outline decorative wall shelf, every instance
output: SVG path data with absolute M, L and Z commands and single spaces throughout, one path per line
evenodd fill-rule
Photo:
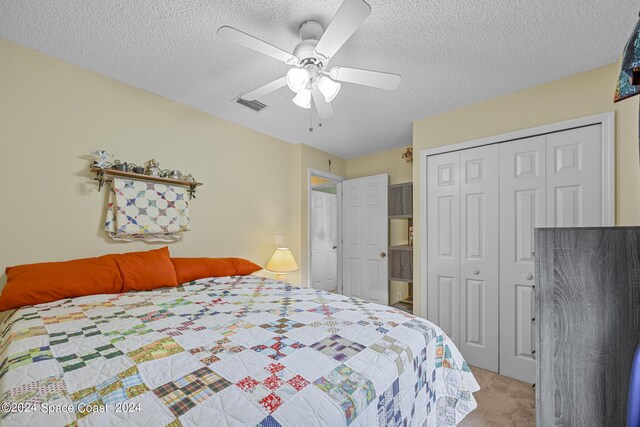
M 196 188 L 205 184 L 194 181 L 188 181 L 141 174 L 132 172 L 126 172 L 107 168 L 91 167 L 90 171 L 96 174 L 96 179 L 98 182 L 98 190 L 100 191 L 104 184 L 112 181 L 113 177 L 160 183 L 181 186 L 189 188 L 188 192 L 190 198 L 195 198 Z

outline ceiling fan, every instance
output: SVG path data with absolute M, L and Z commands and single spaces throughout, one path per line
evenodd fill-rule
M 331 103 L 341 89 L 341 82 L 351 83 L 389 90 L 395 90 L 402 79 L 399 75 L 353 68 L 336 66 L 328 68 L 329 61 L 358 28 L 362 25 L 371 12 L 370 6 L 363 0 L 345 0 L 326 30 L 319 22 L 312 20 L 303 22 L 298 30 L 301 40 L 295 47 L 292 54 L 270 44 L 229 26 L 222 26 L 217 33 L 219 37 L 270 56 L 293 67 L 284 76 L 250 92 L 243 94 L 242 98 L 249 101 L 256 100 L 287 85 L 295 94 L 293 102 L 300 107 L 308 109 L 314 104 L 321 120 L 327 119 L 335 114 Z

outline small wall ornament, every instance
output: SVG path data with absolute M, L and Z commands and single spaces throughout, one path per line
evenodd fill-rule
M 402 155 L 402 158 L 408 163 L 412 164 L 413 162 L 413 146 L 408 146 L 405 150 Z
M 96 158 L 96 159 L 93 164 L 93 166 L 103 168 L 107 166 L 108 160 L 109 157 L 113 156 L 104 150 L 96 150 L 96 151 L 92 153 Z

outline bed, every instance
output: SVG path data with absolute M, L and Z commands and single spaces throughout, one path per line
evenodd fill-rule
M 292 286 L 258 276 L 238 276 L 197 280 L 171 289 L 85 296 L 22 308 L 10 314 L 0 326 L 0 423 L 4 425 L 90 426 L 115 425 L 184 426 L 194 425 L 267 426 L 292 426 L 455 425 L 477 405 L 472 394 L 480 388 L 454 344 L 436 325 L 392 308 L 327 292 Z

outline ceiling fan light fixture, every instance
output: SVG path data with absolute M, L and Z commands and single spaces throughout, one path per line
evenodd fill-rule
M 320 91 L 323 95 L 326 101 L 326 102 L 330 102 L 336 97 L 339 92 L 341 88 L 341 84 L 337 82 L 326 76 L 322 76 L 318 81 L 317 86 Z
M 293 99 L 293 102 L 298 106 L 305 109 L 310 109 L 311 107 L 311 91 L 308 89 L 304 89 L 300 91 L 299 91 Z
M 401 82 L 401 76 L 394 74 L 347 67 L 336 66 L 327 70 L 328 62 L 363 24 L 372 11 L 366 0 L 342 0 L 342 4 L 326 29 L 315 20 L 306 21 L 302 23 L 299 29 L 300 42 L 295 46 L 293 54 L 232 27 L 226 26 L 219 27 L 218 37 L 271 57 L 291 67 L 286 75 L 242 95 L 244 100 L 254 101 L 286 86 L 296 94 L 293 99 L 294 103 L 302 108 L 309 109 L 313 103 L 321 121 L 333 117 L 335 113 L 330 102 L 336 97 L 341 88 L 341 83 L 347 83 L 394 91 Z
M 286 79 L 288 87 L 293 91 L 297 93 L 306 89 L 310 81 L 310 77 L 308 72 L 304 69 L 300 68 L 291 68 L 287 73 Z

